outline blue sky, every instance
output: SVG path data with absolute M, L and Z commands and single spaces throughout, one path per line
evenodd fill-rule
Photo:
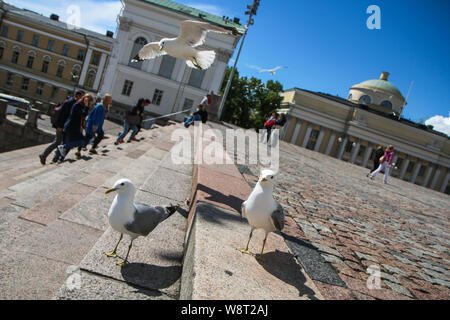
M 262 0 L 254 23 L 250 28 L 238 65 L 240 75 L 255 76 L 264 80 L 273 79 L 280 81 L 285 89 L 296 87 L 347 97 L 349 88 L 354 84 L 370 79 L 377 79 L 383 70 L 391 73 L 389 80 L 397 86 L 406 98 L 412 80 L 413 85 L 403 116 L 415 121 L 426 120 L 450 135 L 450 35 L 450 0 L 419 1 L 407 0 L 317 0 L 313 1 L 299 0 Z M 80 5 L 82 12 L 82 26 L 102 32 L 107 29 L 115 31 L 115 15 L 119 12 L 121 5 L 119 0 L 80 0 L 76 1 L 60 0 L 10 0 L 6 2 L 47 14 L 54 12 L 60 15 L 62 20 L 68 16 L 67 9 L 70 4 Z M 244 13 L 246 4 L 251 4 L 252 0 L 178 0 L 178 2 L 198 8 L 220 16 L 239 17 L 244 24 L 247 19 Z M 366 11 L 370 5 L 378 5 L 381 10 L 381 30 L 369 30 L 365 24 L 370 15 Z M 258 71 L 276 66 L 288 66 L 272 76 Z M 102 8 L 102 13 L 98 15 L 98 7 Z

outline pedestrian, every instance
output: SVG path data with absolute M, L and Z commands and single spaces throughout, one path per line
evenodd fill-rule
M 379 167 L 380 163 L 380 159 L 384 154 L 384 149 L 380 144 L 375 151 L 374 154 L 372 161 L 373 159 L 373 166 L 372 168 L 367 175 L 367 177 Z
M 384 183 L 387 184 L 387 180 L 389 175 L 390 169 L 394 154 L 394 148 L 391 144 L 386 150 L 384 154 L 380 159 L 380 164 L 377 170 L 376 170 L 370 175 L 370 179 L 373 180 L 377 173 L 384 169 Z
M 83 127 L 85 119 L 89 112 L 90 106 L 94 103 L 94 99 L 91 94 L 86 94 L 77 102 L 73 105 L 69 116 L 64 126 L 63 131 L 65 135 L 65 144 L 58 146 L 56 154 L 59 158 L 59 161 L 62 162 L 72 147 L 85 147 L 86 143 L 85 137 L 83 134 Z M 76 154 L 77 158 L 81 157 L 81 153 L 78 151 Z
M 272 127 L 276 124 L 277 118 L 277 113 L 275 112 L 273 112 L 271 116 L 268 118 L 264 124 L 264 129 L 267 130 L 267 143 L 268 143 L 270 138 Z
M 54 150 L 60 145 L 64 143 L 64 137 L 63 128 L 66 121 L 70 114 L 71 109 L 74 104 L 84 95 L 84 91 L 77 91 L 74 96 L 75 97 L 70 97 L 62 103 L 62 105 L 57 107 L 58 111 L 54 110 L 54 119 L 52 119 L 52 125 L 55 129 L 55 139 L 39 156 L 41 164 L 44 165 L 46 164 L 46 159 L 50 153 Z M 56 163 L 58 160 L 56 153 L 51 163 Z
M 145 99 L 144 103 L 143 104 L 143 111 L 140 115 L 140 120 L 138 126 L 137 124 L 138 131 L 135 136 L 135 138 L 140 131 L 141 131 L 142 127 L 142 123 L 144 119 L 144 117 L 145 107 L 151 104 L 151 101 L 149 99 Z
M 97 104 L 89 114 L 86 121 L 86 135 L 85 139 L 86 145 L 89 143 L 92 138 L 94 138 L 93 144 L 89 152 L 91 154 L 97 154 L 96 148 L 101 141 L 104 137 L 103 125 L 105 120 L 106 112 L 112 102 L 112 96 L 109 94 L 105 94 L 102 98 L 100 103 Z M 81 152 L 81 147 L 79 147 L 78 152 Z
M 135 136 L 138 131 L 137 125 L 139 125 L 143 116 L 144 108 L 147 99 L 141 98 L 136 105 L 131 108 L 129 112 L 128 112 L 124 121 L 124 129 L 117 139 L 114 143 L 116 146 L 120 143 L 124 143 L 124 138 L 131 128 L 132 132 L 130 137 L 127 142 L 136 141 Z
M 191 114 L 192 115 L 188 118 L 186 120 L 184 124 L 187 129 L 194 121 L 202 121 L 202 123 L 206 123 L 207 122 L 208 114 L 204 107 L 204 105 L 200 104 L 197 107 L 197 111 Z

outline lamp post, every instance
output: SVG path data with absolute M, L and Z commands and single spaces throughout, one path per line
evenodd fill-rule
M 260 0 L 254 0 L 253 5 L 247 5 L 247 9 L 249 10 L 244 13 L 247 15 L 249 15 L 249 19 L 246 26 L 245 25 L 245 29 L 240 46 L 235 60 L 234 65 L 229 76 L 229 77 L 226 88 L 224 92 L 218 112 L 218 120 L 220 121 L 222 117 L 222 114 L 225 102 L 231 86 L 231 84 L 236 67 L 247 33 L 249 26 L 254 24 L 253 15 L 256 15 L 256 13 L 260 3 Z

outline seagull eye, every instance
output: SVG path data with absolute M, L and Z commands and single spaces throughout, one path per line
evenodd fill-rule
M 273 179 L 273 176 L 271 176 L 271 179 Z
M 121 183 L 122 186 L 124 186 L 124 183 Z

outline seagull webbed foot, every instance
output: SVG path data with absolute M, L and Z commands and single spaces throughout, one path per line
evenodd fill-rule
M 263 255 L 261 254 L 257 254 L 259 255 L 255 255 L 255 259 L 259 261 L 260 262 L 264 262 L 265 260 Z
M 128 262 L 128 261 L 122 259 L 120 260 L 116 263 L 116 265 L 121 267 L 125 266 Z
M 107 252 L 104 252 L 104 254 L 108 257 L 115 257 L 117 256 L 115 252 L 116 251 L 111 251 Z
M 253 256 L 255 255 L 248 250 L 249 249 L 238 248 L 236 249 L 242 253 L 247 254 L 248 254 L 252 256 Z

